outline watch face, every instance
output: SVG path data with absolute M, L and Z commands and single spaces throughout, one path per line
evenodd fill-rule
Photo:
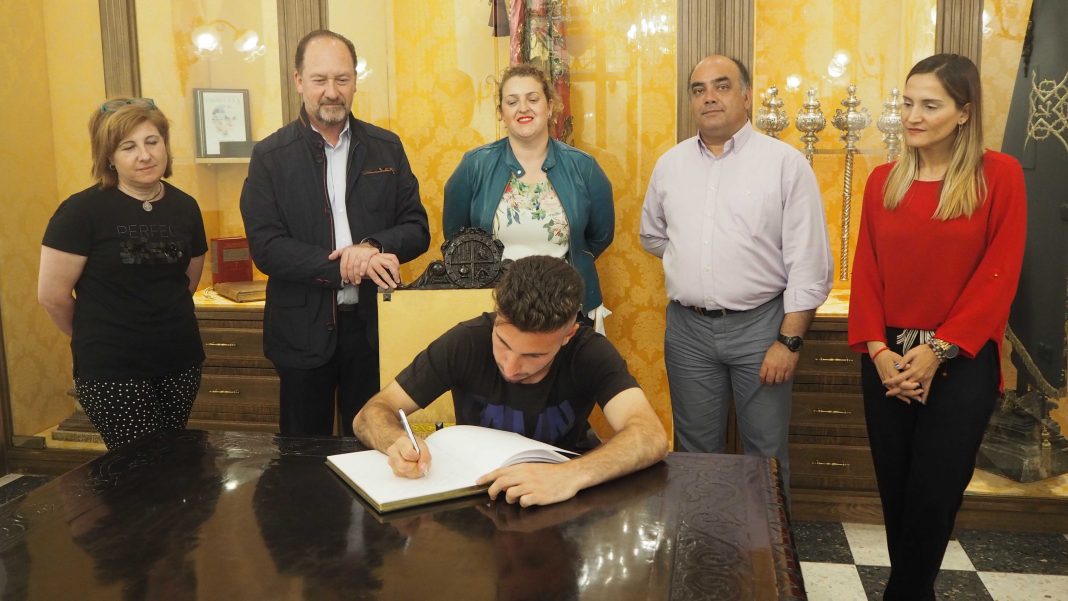
M 779 341 L 782 342 L 791 352 L 797 352 L 802 348 L 803 340 L 800 336 L 791 336 L 779 335 Z
M 946 359 L 951 359 L 956 358 L 959 352 L 959 346 L 955 344 L 949 344 L 945 350 L 945 355 Z

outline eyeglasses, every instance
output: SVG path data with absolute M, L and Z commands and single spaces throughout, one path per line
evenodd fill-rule
M 116 99 L 107 101 L 100 105 L 100 112 L 103 113 L 115 112 L 127 105 L 139 106 L 155 110 L 158 110 L 152 98 L 127 98 L 125 99 Z

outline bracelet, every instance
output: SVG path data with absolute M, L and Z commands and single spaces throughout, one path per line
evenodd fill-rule
M 875 353 L 871 354 L 870 359 L 873 360 L 881 353 L 887 350 L 889 350 L 889 346 L 884 346 L 875 352 Z

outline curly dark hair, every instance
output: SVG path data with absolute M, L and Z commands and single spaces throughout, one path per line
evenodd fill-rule
M 584 290 L 583 280 L 576 270 L 563 260 L 547 256 L 528 256 L 513 262 L 503 275 L 493 291 L 498 315 L 522 331 L 539 333 L 556 331 L 574 322 L 581 307 Z

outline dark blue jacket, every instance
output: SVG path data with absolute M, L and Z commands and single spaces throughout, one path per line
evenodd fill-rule
M 550 138 L 548 154 L 542 166 L 561 203 L 569 224 L 570 232 L 568 260 L 582 276 L 585 284 L 584 313 L 594 309 L 603 303 L 598 275 L 593 261 L 612 243 L 614 232 L 614 210 L 611 183 L 592 155 Z M 443 227 L 446 240 L 456 235 L 462 227 L 473 226 L 492 232 L 494 216 L 512 173 L 519 179 L 525 172 L 514 154 L 506 137 L 467 152 L 444 187 Z
M 323 137 L 311 128 L 303 108 L 300 117 L 254 146 L 240 202 L 241 211 L 255 266 L 269 276 L 264 321 L 264 349 L 267 359 L 287 367 L 309 369 L 323 365 L 333 356 L 336 347 L 337 291 L 342 287 L 339 262 L 326 259 L 335 246 L 332 214 L 326 187 L 326 162 Z M 349 116 L 351 136 L 347 173 L 346 210 L 353 241 L 370 238 L 381 244 L 383 252 L 394 253 L 402 264 L 426 252 L 430 240 L 427 217 L 419 195 L 418 185 L 399 138 L 393 133 Z M 376 286 L 366 278 L 359 287 L 359 315 L 368 323 L 373 346 L 377 346 L 377 323 Z

